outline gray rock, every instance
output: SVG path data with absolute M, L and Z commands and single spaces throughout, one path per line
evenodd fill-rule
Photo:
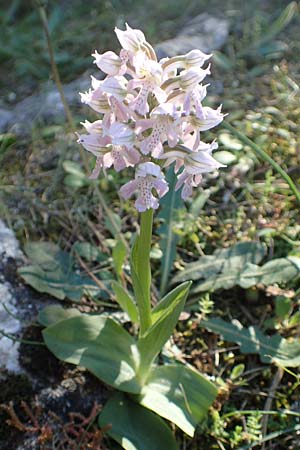
M 0 255 L 1 261 L 5 263 L 8 258 L 19 259 L 23 257 L 23 255 L 20 249 L 19 244 L 15 236 L 13 231 L 8 228 L 0 218 Z
M 20 249 L 19 244 L 12 230 L 10 230 L 0 219 L 0 369 L 5 369 L 11 372 L 20 372 L 20 367 L 18 361 L 18 355 L 20 343 L 14 341 L 3 334 L 11 335 L 18 334 L 21 329 L 21 321 L 17 318 L 18 312 L 16 305 L 16 299 L 11 284 L 5 280 L 4 274 L 9 259 L 21 259 L 23 255 Z
M 12 111 L 6 109 L 0 108 L 0 133 L 7 130 L 13 122 L 14 118 L 14 115 Z
M 19 362 L 20 342 L 14 340 L 9 336 L 21 337 L 23 328 L 35 318 L 40 310 L 47 304 L 55 302 L 51 299 L 46 299 L 21 283 L 17 273 L 17 267 L 24 262 L 25 257 L 21 250 L 18 242 L 13 231 L 6 226 L 2 220 L 0 220 L 0 373 L 4 370 L 9 372 L 18 373 L 22 371 Z
M 49 123 L 61 123 L 65 118 L 64 108 L 60 98 L 59 92 L 53 83 L 47 83 L 41 87 L 40 92 L 30 96 L 17 103 L 12 110 L 0 109 L 0 133 L 7 132 L 12 132 L 19 136 L 25 136 L 30 134 L 33 126 L 38 122 Z M 84 92 L 90 88 L 90 80 L 89 75 L 85 75 L 64 86 L 64 92 L 68 105 L 72 107 L 76 107 L 80 105 L 80 99 L 79 92 Z M 102 76 L 100 71 L 95 75 L 99 80 Z
M 16 335 L 21 329 L 21 322 L 16 317 L 18 311 L 15 305 L 16 301 L 12 294 L 12 290 L 9 283 L 0 283 L 0 322 L 1 326 L 0 333 L 0 369 L 5 369 L 11 372 L 20 373 L 20 367 L 18 361 L 20 343 L 11 339 L 11 338 L 2 334 L 4 333 L 7 335 Z
M 181 31 L 173 38 L 162 42 L 157 45 L 155 49 L 159 58 L 176 56 L 177 55 L 186 53 L 191 50 L 195 49 L 199 49 L 205 53 L 209 53 L 222 47 L 227 39 L 229 31 L 229 22 L 225 19 L 221 19 L 205 13 L 203 13 L 195 17 L 187 23 Z

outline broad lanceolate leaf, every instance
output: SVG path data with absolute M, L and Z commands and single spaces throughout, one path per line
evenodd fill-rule
M 106 404 L 99 417 L 99 426 L 104 427 L 111 424 L 111 428 L 106 433 L 116 440 L 125 450 L 178 450 L 178 446 L 170 429 L 164 421 L 157 415 L 130 399 L 125 395 L 121 393 L 115 393 Z
M 160 236 L 160 245 L 163 255 L 161 261 L 161 274 L 160 291 L 162 295 L 166 291 L 168 280 L 176 254 L 176 248 L 177 236 L 173 233 L 173 229 L 175 218 L 175 211 L 183 205 L 183 202 L 180 196 L 180 192 L 175 190 L 175 186 L 177 179 L 172 168 L 170 168 L 167 173 L 167 177 L 169 184 L 169 191 L 160 201 L 160 207 L 159 218 L 163 219 L 163 224 L 159 227 L 158 232 Z
M 140 373 L 145 373 L 149 368 L 149 367 L 164 345 L 170 337 L 177 323 L 179 316 L 182 311 L 190 288 L 191 282 L 185 282 L 174 289 L 164 297 L 154 310 L 152 317 L 153 324 L 143 336 L 138 341 L 138 346 L 141 356 L 141 360 Z
M 120 390 L 132 393 L 139 393 L 141 387 L 136 375 L 136 371 L 138 356 L 138 350 L 134 339 L 128 332 L 110 318 L 104 318 L 100 315 L 91 315 L 81 314 L 80 316 L 72 317 L 58 322 L 50 326 L 43 331 L 43 335 L 45 342 L 48 347 L 56 357 L 64 361 L 81 366 L 86 368 L 99 378 L 108 384 Z
M 39 312 L 38 317 L 38 319 L 39 323 L 46 327 L 56 323 L 62 320 L 81 315 L 80 311 L 76 308 L 64 308 L 60 305 L 49 305 Z
M 285 283 L 289 281 L 294 279 L 300 275 L 300 258 L 294 257 L 289 257 L 285 258 L 279 258 L 272 260 L 261 266 L 254 265 L 248 264 L 246 268 L 241 275 L 239 285 L 244 288 L 247 288 L 259 283 L 267 286 L 276 283 Z
M 140 396 L 140 403 L 165 418 L 173 422 L 186 433 L 190 436 L 194 435 L 195 428 L 200 421 L 204 419 L 217 394 L 217 388 L 199 373 L 183 365 L 168 365 L 166 366 L 157 366 L 152 369 Z
M 231 323 L 226 322 L 218 318 L 211 318 L 201 321 L 200 326 L 204 327 L 213 332 L 222 335 L 225 340 L 238 343 L 242 353 L 258 353 L 262 362 L 269 363 L 273 362 L 284 367 L 296 367 L 300 365 L 300 338 L 294 338 L 291 342 L 277 334 L 270 337 L 264 334 L 256 327 L 243 328 L 243 327 L 239 322 Z
M 115 281 L 114 280 L 111 284 L 113 290 L 116 297 L 116 299 L 118 303 L 121 307 L 128 315 L 133 323 L 139 323 L 139 319 L 137 307 L 132 298 L 123 286 L 119 283 Z
M 68 253 L 61 250 L 54 244 L 46 242 L 38 242 L 34 243 L 30 243 L 25 246 L 25 251 L 33 265 L 24 266 L 19 269 L 19 273 L 27 283 L 40 292 L 47 293 L 59 299 L 63 299 L 68 298 L 74 301 L 79 301 L 84 294 L 95 295 L 99 292 L 99 287 L 88 277 L 76 273 L 73 267 L 74 262 L 72 256 Z
M 270 285 L 270 284 L 286 282 L 295 278 L 300 275 L 300 258 L 294 257 L 280 258 L 272 260 L 261 266 L 256 265 L 261 261 L 264 254 L 264 245 L 254 242 L 243 242 L 235 245 L 230 248 L 226 249 L 217 250 L 213 255 L 201 257 L 199 261 L 194 263 L 188 264 L 184 270 L 174 277 L 173 282 L 178 282 L 187 279 L 199 280 L 193 289 L 193 293 L 203 292 L 211 290 L 224 289 L 228 289 L 236 285 L 246 288 L 259 284 Z
M 265 246 L 258 242 L 241 242 L 229 248 L 223 249 L 218 249 L 211 255 L 201 257 L 199 261 L 187 264 L 184 270 L 180 272 L 173 278 L 172 283 L 176 283 L 188 280 L 203 280 L 210 279 L 215 280 L 220 273 L 233 272 L 235 273 L 237 279 L 239 270 L 243 269 L 247 263 L 251 263 L 256 264 L 260 262 L 265 254 Z

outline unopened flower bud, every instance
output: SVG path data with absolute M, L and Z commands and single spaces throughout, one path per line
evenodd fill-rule
M 210 68 L 209 66 L 206 70 L 192 68 L 192 69 L 185 70 L 180 74 L 179 79 L 180 86 L 183 90 L 188 91 L 193 89 L 204 79 L 207 74 L 210 74 Z
M 122 62 L 119 56 L 113 52 L 112 51 L 108 51 L 103 54 L 99 54 L 96 49 L 95 51 L 92 55 L 95 59 L 94 63 L 98 66 L 98 68 L 104 72 L 105 73 L 112 76 L 117 75 L 118 75 L 122 64 Z
M 210 54 L 208 55 L 204 53 L 197 49 L 193 50 L 192 50 L 185 55 L 184 58 L 185 69 L 192 68 L 200 68 L 204 63 L 207 60 L 213 55 Z
M 136 29 L 132 29 L 126 22 L 126 29 L 125 31 L 121 30 L 116 27 L 115 32 L 120 43 L 122 47 L 126 50 L 134 52 L 138 51 L 141 47 L 142 45 L 146 43 L 146 40 L 144 35 L 142 31 Z

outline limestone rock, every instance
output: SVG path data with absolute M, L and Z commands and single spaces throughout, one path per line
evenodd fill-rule
M 10 110 L 0 109 L 0 133 L 9 132 L 15 133 L 18 136 L 26 136 L 30 134 L 33 126 L 39 122 L 55 124 L 66 120 L 64 112 L 64 108 L 58 91 L 56 87 L 53 83 L 47 83 L 41 87 L 40 92 L 27 97 L 18 103 Z M 72 107 L 78 107 L 81 103 L 79 93 L 88 90 L 91 85 L 89 75 L 85 75 L 64 86 L 64 92 L 68 105 Z M 102 76 L 100 71 L 95 75 L 99 80 Z
M 227 39 L 229 31 L 229 22 L 225 19 L 218 18 L 206 13 L 198 15 L 189 21 L 185 25 L 174 38 L 159 43 L 155 48 L 159 58 L 176 56 L 177 55 L 186 53 L 191 50 L 195 49 L 199 49 L 205 53 L 209 53 L 222 47 Z

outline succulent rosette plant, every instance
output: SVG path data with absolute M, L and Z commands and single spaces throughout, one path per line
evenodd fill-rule
M 196 425 L 204 419 L 217 394 L 216 387 L 204 376 L 191 367 L 174 361 L 164 365 L 157 365 L 157 357 L 170 337 L 184 307 L 191 282 L 182 283 L 154 304 L 151 297 L 151 276 L 150 257 L 153 211 L 159 208 L 160 199 L 168 192 L 169 186 L 164 173 L 166 168 L 173 167 L 177 180 L 175 190 L 181 189 L 181 197 L 185 200 L 191 196 L 194 188 L 200 185 L 203 174 L 215 171 L 222 166 L 212 155 L 217 146 L 216 141 L 206 143 L 202 141 L 202 132 L 213 128 L 223 120 L 221 107 L 215 109 L 201 105 L 207 93 L 207 85 L 201 84 L 210 71 L 210 66 L 203 68 L 210 56 L 199 50 L 193 50 L 186 54 L 158 61 L 154 50 L 140 30 L 133 29 L 126 25 L 126 31 L 114 29 L 122 48 L 119 54 L 109 51 L 102 54 L 94 52 L 94 63 L 107 76 L 100 80 L 92 77 L 91 89 L 81 95 L 81 100 L 100 115 L 95 122 L 83 121 L 84 133 L 78 135 L 78 142 L 97 159 L 90 178 L 97 178 L 102 171 L 112 168 L 118 172 L 126 169 L 133 177 L 119 189 L 123 199 L 135 198 L 135 206 L 140 215 L 140 230 L 135 240 L 130 257 L 132 292 L 118 279 L 112 283 L 112 289 L 116 300 L 138 330 L 138 335 L 134 337 L 112 318 L 106 315 L 81 313 L 77 310 L 48 307 L 40 314 L 40 320 L 46 327 L 43 334 L 47 346 L 60 359 L 86 368 L 103 381 L 117 390 L 100 413 L 99 426 L 111 424 L 109 433 L 123 448 L 133 450 L 170 450 L 178 448 L 175 438 L 163 418 L 173 422 L 187 434 L 193 437 Z

